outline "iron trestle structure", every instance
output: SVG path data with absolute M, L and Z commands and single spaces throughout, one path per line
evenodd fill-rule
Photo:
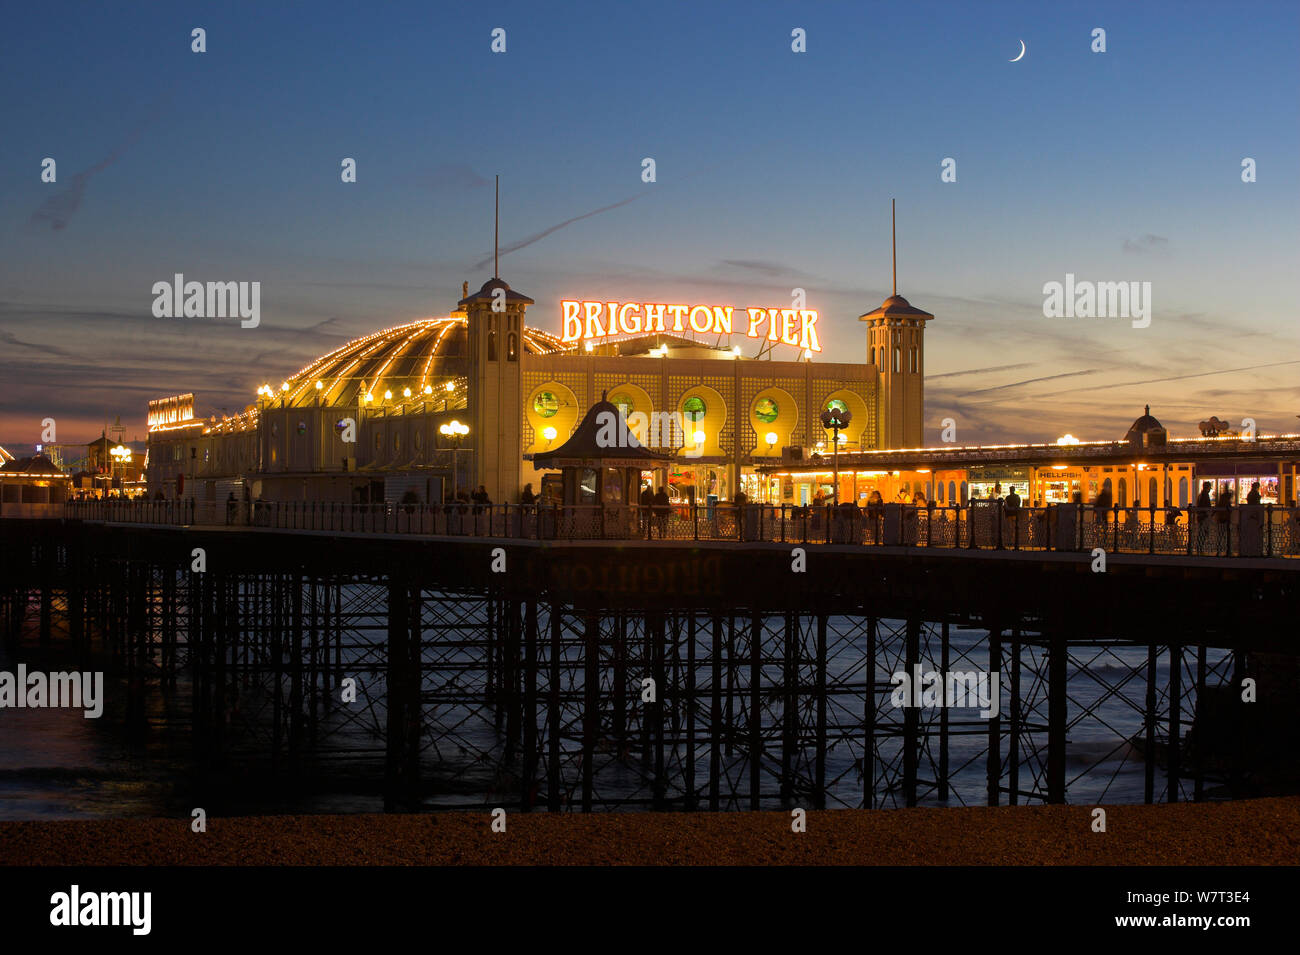
M 140 720 L 161 698 L 184 696 L 187 727 L 205 779 L 236 787 L 245 776 L 298 786 L 340 779 L 382 796 L 390 809 L 502 806 L 525 810 L 824 808 L 1123 801 L 1116 780 L 1138 780 L 1146 802 L 1238 796 L 1277 785 L 1269 748 L 1294 730 L 1295 643 L 1278 624 L 1298 607 L 1300 574 L 1290 562 L 1112 556 L 1105 573 L 1093 573 L 1088 554 L 722 542 L 460 540 L 249 529 L 207 529 L 10 520 L 0 526 L 3 635 L 19 656 L 34 644 L 64 642 L 75 654 L 109 654 L 122 720 Z M 969 691 L 983 673 L 991 694 L 953 699 L 948 676 Z M 1254 680 L 1259 702 L 1241 701 L 1246 679 Z

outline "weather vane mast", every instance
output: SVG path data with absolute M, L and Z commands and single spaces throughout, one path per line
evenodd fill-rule
M 897 295 L 896 243 L 896 231 L 895 200 L 891 198 L 891 254 L 893 265 L 893 296 Z
M 499 173 L 495 178 L 494 222 L 494 278 L 499 279 Z

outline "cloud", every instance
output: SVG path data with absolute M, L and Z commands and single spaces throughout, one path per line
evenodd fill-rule
M 1165 237 L 1147 233 L 1135 240 L 1125 239 L 1123 243 L 1123 252 L 1128 253 L 1142 253 L 1163 248 L 1168 246 L 1169 240 Z
M 790 267 L 775 263 L 753 260 L 727 260 L 721 261 L 722 265 L 737 269 L 754 271 L 773 278 L 783 275 L 795 276 L 801 273 Z
M 38 344 L 19 340 L 16 336 L 8 332 L 0 331 L 0 342 L 17 347 L 29 348 L 45 354 L 65 357 L 71 354 L 52 345 Z
M 152 124 L 161 113 L 163 106 L 171 99 L 170 92 L 154 106 L 145 120 L 129 131 L 123 141 L 99 162 L 73 175 L 69 185 L 64 189 L 46 199 L 29 218 L 29 226 L 49 225 L 54 232 L 65 229 L 82 203 L 87 185 L 92 177 L 117 162 L 123 153 L 138 140 L 148 126 Z

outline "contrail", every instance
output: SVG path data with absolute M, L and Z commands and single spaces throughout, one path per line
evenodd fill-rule
M 650 194 L 648 190 L 638 194 L 578 216 L 573 217 L 517 242 L 501 248 L 500 253 L 503 256 L 511 252 L 521 249 L 538 241 L 550 234 L 575 222 L 622 206 Z M 495 256 L 490 255 L 473 265 L 473 269 L 479 269 L 493 262 Z
M 1300 360 L 1287 360 L 1197 373 L 1114 383 L 1108 383 L 1103 387 L 1112 388 L 1182 380 L 1268 368 L 1300 364 Z M 1087 389 L 1077 388 L 1052 393 L 1040 394 L 1037 398 L 1051 397 Z
M 528 246 L 556 231 L 581 220 L 622 206 L 649 195 L 653 190 L 647 189 L 632 196 L 566 220 L 515 243 L 500 248 L 501 256 Z M 672 184 L 684 182 L 711 171 L 722 165 L 721 161 L 686 174 Z M 489 254 L 472 266 L 475 270 L 493 262 L 493 255 Z M 657 185 L 655 189 L 666 189 L 669 185 Z
M 1069 377 L 1093 374 L 1097 369 L 1085 370 L 1058 374 L 1028 379 L 988 388 L 980 389 L 964 393 L 961 397 L 967 397 L 1021 386 L 1033 383 Z
M 997 366 L 993 366 L 982 368 L 976 368 L 945 373 L 926 375 L 927 380 L 931 380 L 975 374 L 1018 369 L 1028 367 L 1033 363 L 1026 362 Z

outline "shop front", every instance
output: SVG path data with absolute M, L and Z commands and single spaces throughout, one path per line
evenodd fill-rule
M 692 499 L 702 503 L 713 503 L 732 500 L 733 494 L 727 463 L 702 463 L 679 461 L 667 469 L 668 496 L 674 504 L 689 504 Z

